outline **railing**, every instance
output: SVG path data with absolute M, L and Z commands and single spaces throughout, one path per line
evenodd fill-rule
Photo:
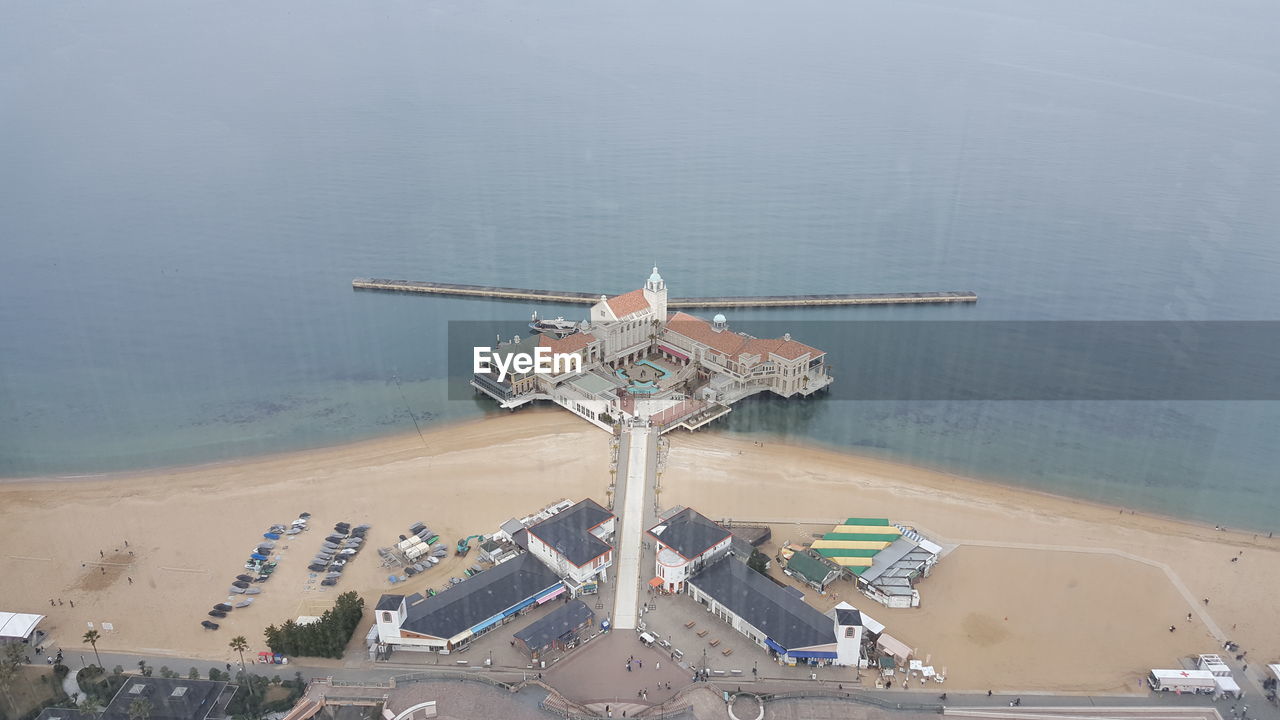
M 899 702 L 891 701 L 856 691 L 849 690 L 841 691 L 818 687 L 799 690 L 774 693 L 762 693 L 758 695 L 767 702 L 778 700 L 820 698 L 843 700 L 876 706 L 884 709 L 895 710 L 905 710 L 919 712 L 929 712 L 941 714 L 944 708 L 941 704 Z

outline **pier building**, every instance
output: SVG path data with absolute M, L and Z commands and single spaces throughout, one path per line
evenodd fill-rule
M 592 305 L 588 320 L 567 335 L 544 334 L 524 342 L 518 336 L 492 350 L 495 357 L 530 352 L 542 346 L 557 354 L 577 356 L 581 361 L 573 371 L 566 364 L 547 372 L 502 373 L 496 370 L 474 374 L 471 385 L 509 410 L 540 400 L 554 402 L 606 431 L 624 423 L 640 421 L 664 433 L 678 427 L 694 430 L 730 412 L 733 404 L 758 393 L 769 392 L 785 398 L 808 396 L 826 389 L 832 381 L 824 352 L 785 335 L 780 338 L 760 338 L 730 329 L 727 317 L 718 313 L 710 322 L 683 312 L 670 312 L 666 285 L 656 266 L 642 288 L 614 297 L 602 296 Z

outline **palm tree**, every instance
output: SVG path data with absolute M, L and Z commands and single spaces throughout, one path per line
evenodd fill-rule
M 153 708 L 150 702 L 144 698 L 137 698 L 130 703 L 127 713 L 129 720 L 149 720 Z
M 248 644 L 245 636 L 235 636 L 230 640 L 229 647 L 239 653 L 241 669 L 246 676 L 246 683 L 248 680 L 247 673 L 244 662 L 243 655 L 244 651 L 248 649 Z M 252 682 L 248 682 L 250 695 L 253 694 Z
M 100 639 L 100 635 L 97 630 L 90 629 L 83 636 L 82 641 L 91 645 L 94 651 L 98 667 L 103 667 L 96 647 L 96 642 Z

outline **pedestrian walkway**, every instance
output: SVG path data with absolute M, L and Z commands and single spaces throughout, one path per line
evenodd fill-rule
M 617 559 L 615 604 L 612 620 L 615 628 L 621 630 L 634 630 L 637 625 L 645 491 L 655 470 L 650 461 L 656 454 L 656 435 L 648 425 L 624 426 L 622 437 L 622 450 L 627 456 L 624 496 L 621 505 L 621 528 L 617 536 Z
M 74 669 L 67 673 L 62 682 L 64 693 L 74 702 L 78 704 L 81 700 L 81 693 L 78 683 L 78 675 L 81 669 Z

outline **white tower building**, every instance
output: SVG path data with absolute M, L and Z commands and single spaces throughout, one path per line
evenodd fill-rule
M 662 323 L 666 323 L 667 313 L 667 291 L 664 280 L 659 273 L 658 269 L 655 265 L 644 288 L 644 294 L 657 319 Z

